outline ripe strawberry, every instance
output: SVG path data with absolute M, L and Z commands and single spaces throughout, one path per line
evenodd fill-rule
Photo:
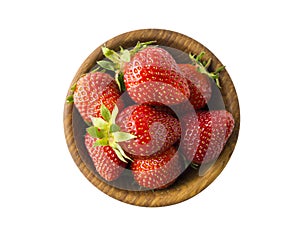
M 120 145 L 125 151 L 131 155 L 136 156 L 148 156 L 153 155 L 157 153 L 161 153 L 170 148 L 180 137 L 181 133 L 181 129 L 179 121 L 174 117 L 164 112 L 156 110 L 154 108 L 147 105 L 134 105 L 124 109 L 121 113 L 117 116 L 116 123 L 120 128 L 123 132 L 129 133 L 137 137 L 120 143 Z
M 164 49 L 157 47 L 148 47 L 138 52 L 131 58 L 130 62 L 126 63 L 124 69 L 124 83 L 129 94 L 134 101 L 139 104 L 159 104 L 170 105 L 182 103 L 188 99 L 190 95 L 190 93 L 187 82 L 172 56 Z
M 148 45 L 154 42 L 154 41 L 142 43 L 138 42 L 136 46 L 133 49 L 129 50 L 121 48 L 119 53 L 105 47 L 102 47 L 103 54 L 111 61 L 103 60 L 96 63 L 102 68 L 113 71 L 116 73 L 115 77 L 120 89 L 125 91 L 125 87 L 133 101 L 139 104 L 158 105 L 172 105 L 181 103 L 188 100 L 190 93 L 187 82 L 171 54 L 161 48 Z
M 112 148 L 113 147 L 107 146 L 94 146 L 94 142 L 98 139 L 91 136 L 88 132 L 85 136 L 85 145 L 97 171 L 105 180 L 110 181 L 116 180 L 121 174 L 125 168 L 126 167 L 126 163 L 120 160 L 117 155 Z
M 93 73 L 87 73 L 77 81 L 73 96 L 74 104 L 78 110 L 82 117 L 86 122 L 91 122 L 91 116 L 96 117 L 101 117 L 100 111 L 100 107 L 103 103 L 111 112 L 117 102 L 119 108 L 123 107 L 123 103 L 119 98 L 121 94 L 115 81 L 111 76 L 105 73 L 101 72 L 95 72 Z
M 166 113 L 158 111 L 151 107 L 146 105 L 135 105 L 125 108 L 118 116 L 118 106 L 114 107 L 111 113 L 105 105 L 101 105 L 100 110 L 102 118 L 91 117 L 93 126 L 88 127 L 85 141 L 87 148 L 97 170 L 102 177 L 109 181 L 116 179 L 125 167 L 126 159 L 133 161 L 128 155 L 135 159 L 152 159 L 156 169 L 161 167 L 157 175 L 167 174 L 167 167 L 173 172 L 165 176 L 163 180 L 164 185 L 169 183 L 177 173 L 177 169 L 173 170 L 177 165 L 177 156 L 176 149 L 171 147 L 179 138 L 181 134 L 180 124 L 177 119 Z M 176 157 L 169 161 L 172 156 Z M 124 150 L 130 153 L 126 154 Z
M 132 162 L 131 167 L 135 180 L 140 186 L 152 189 L 160 189 L 165 188 L 171 185 L 181 173 L 182 170 L 177 150 L 173 146 L 162 154 L 152 156 L 149 158 L 144 157 L 140 157 L 136 159 Z
M 211 97 L 212 91 L 209 77 L 205 74 L 200 73 L 197 69 L 197 67 L 191 64 L 179 64 L 179 67 L 187 80 L 189 86 L 190 92 L 190 96 L 189 101 L 195 110 L 199 110 L 199 109 L 204 107 Z M 184 103 L 181 107 L 183 108 L 187 108 L 188 106 L 187 107 Z
M 207 163 L 216 159 L 220 154 L 233 130 L 234 126 L 234 120 L 232 114 L 225 110 L 218 110 L 214 111 L 199 111 L 193 116 L 190 114 L 185 115 L 182 120 L 183 131 L 182 146 L 182 151 L 187 160 L 191 161 L 197 164 Z

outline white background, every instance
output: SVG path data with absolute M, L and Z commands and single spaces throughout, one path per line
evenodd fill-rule
M 299 201 L 300 158 L 299 151 L 299 67 L 300 63 L 299 10 L 297 1 L 188 1 L 116 1 L 12 1 L 0 2 L 0 80 L 1 138 L 0 159 L 0 235 L 153 235 L 158 233 L 162 235 L 274 235 L 299 235 L 300 206 Z M 81 173 L 73 161 L 65 143 L 63 128 L 63 109 L 65 96 L 72 79 L 83 60 L 97 47 L 107 40 L 124 32 L 143 28 L 159 28 L 172 30 L 188 35 L 208 47 L 227 67 L 239 96 L 241 111 L 241 126 L 239 139 L 236 148 L 228 165 L 218 178 L 204 191 L 188 201 L 172 206 L 157 208 L 148 208 L 132 206 L 111 198 L 94 187 Z

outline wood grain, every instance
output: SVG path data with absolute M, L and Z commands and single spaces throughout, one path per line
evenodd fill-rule
M 178 203 L 186 200 L 194 196 L 206 188 L 222 171 L 228 162 L 237 142 L 240 124 L 240 113 L 238 99 L 234 86 L 228 72 L 225 70 L 221 72 L 220 80 L 221 82 L 221 94 L 224 101 L 225 109 L 231 112 L 235 120 L 235 126 L 233 132 L 219 158 L 215 163 L 205 166 L 201 166 L 200 171 L 189 168 L 179 177 L 173 185 L 168 188 L 163 190 L 147 191 L 133 191 L 125 190 L 114 187 L 102 180 L 95 170 L 86 153 L 83 142 L 81 142 L 82 134 L 78 135 L 78 129 L 85 129 L 84 124 L 77 119 L 76 111 L 72 104 L 65 104 L 64 109 L 64 129 L 66 141 L 71 155 L 79 169 L 88 180 L 100 190 L 112 197 L 126 203 L 141 206 L 153 207 L 164 206 Z M 96 61 L 103 58 L 101 48 L 104 44 L 109 48 L 119 51 L 119 45 L 124 48 L 133 47 L 139 41 L 145 41 L 156 40 L 158 45 L 171 47 L 187 53 L 199 54 L 203 50 L 206 58 L 212 57 L 212 63 L 209 69 L 213 70 L 222 65 L 222 64 L 215 55 L 200 43 L 191 38 L 179 33 L 166 30 L 156 29 L 144 29 L 125 33 L 109 40 L 94 50 L 81 65 L 73 79 L 70 85 L 69 91 L 72 85 L 79 79 L 81 75 L 89 71 L 96 63 Z

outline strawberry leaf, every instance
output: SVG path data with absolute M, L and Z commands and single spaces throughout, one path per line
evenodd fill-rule
M 136 136 L 129 133 L 117 131 L 118 132 L 114 132 L 113 134 L 115 143 L 116 142 L 121 142 L 130 140 L 136 138 Z
M 110 128 L 110 132 L 112 133 L 115 132 L 120 131 L 120 127 L 119 126 L 115 124 L 111 124 Z
M 111 71 L 115 71 L 115 67 L 113 63 L 108 61 L 100 60 L 102 61 L 97 61 L 97 64 L 104 69 L 110 70 Z
M 101 118 L 91 117 L 92 122 L 93 126 L 94 126 L 100 129 L 106 129 L 108 126 L 108 122 Z
M 69 104 L 74 102 L 74 100 L 73 95 L 71 95 L 66 98 L 66 102 Z
M 133 55 L 140 51 L 144 49 L 149 45 L 154 43 L 157 41 L 147 41 L 149 42 L 144 42 L 140 43 L 142 42 L 137 42 L 136 46 L 131 50 L 130 51 L 131 55 Z
M 93 146 L 95 147 L 100 146 L 107 146 L 108 144 L 108 140 L 105 138 L 101 138 L 103 139 L 98 139 L 94 142 Z
M 223 70 L 224 70 L 225 66 L 222 66 L 218 68 L 213 72 L 209 72 L 208 69 L 211 63 L 211 58 L 209 58 L 207 62 L 203 60 L 204 52 L 201 52 L 200 54 L 195 57 L 194 55 L 190 53 L 189 56 L 193 63 L 196 67 L 198 72 L 199 72 L 206 75 L 210 78 L 214 80 L 217 86 L 217 87 L 221 88 L 220 83 L 219 77 L 219 73 Z
M 120 55 L 116 52 L 115 51 L 108 48 L 104 46 L 103 48 L 102 46 L 102 49 L 103 55 L 117 65 L 120 64 Z
M 217 74 L 224 70 L 225 68 L 225 66 L 221 66 L 219 67 L 218 67 L 214 73 Z
M 121 91 L 121 92 L 126 90 L 126 89 L 124 81 L 124 76 L 122 72 L 118 72 L 120 73 L 116 73 L 115 79 L 120 91 Z
M 129 62 L 130 60 L 130 54 L 129 50 L 122 50 L 120 54 L 120 59 L 125 62 Z
M 100 108 L 101 114 L 101 115 L 104 119 L 105 121 L 109 122 L 111 118 L 111 114 L 107 107 L 103 104 L 102 104 Z
M 119 111 L 117 105 L 115 105 L 112 111 L 111 116 L 111 123 L 114 124 L 115 124 L 115 122 L 117 115 Z
M 133 161 L 131 158 L 126 155 L 122 148 L 119 144 L 115 143 L 116 149 L 121 153 L 122 157 L 123 157 L 131 161 Z
M 119 150 L 118 150 L 114 148 L 113 149 L 114 151 L 120 160 L 126 163 L 127 163 L 127 162 L 122 155 Z
M 77 84 L 75 82 L 70 89 L 71 91 L 75 91 L 76 87 Z
M 93 126 L 90 127 L 86 129 L 86 130 L 88 134 L 94 138 L 100 138 L 101 135 L 99 129 L 97 127 Z

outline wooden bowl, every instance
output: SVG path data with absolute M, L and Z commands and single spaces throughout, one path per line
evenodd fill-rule
M 201 173 L 197 170 L 189 168 L 179 177 L 173 185 L 166 189 L 151 191 L 132 191 L 120 189 L 112 186 L 103 181 L 97 173 L 84 147 L 82 130 L 85 130 L 83 123 L 72 104 L 65 104 L 64 111 L 64 128 L 66 141 L 70 152 L 77 166 L 87 179 L 100 190 L 112 197 L 123 202 L 135 205 L 152 207 L 163 206 L 179 203 L 194 196 L 210 185 L 221 172 L 228 162 L 236 144 L 238 136 L 240 123 L 240 116 L 239 105 L 237 95 L 233 84 L 228 73 L 225 70 L 220 73 L 221 93 L 224 103 L 225 109 L 232 113 L 235 120 L 235 126 L 232 134 L 217 161 L 210 165 L 201 169 Z M 83 74 L 90 71 L 95 65 L 98 60 L 103 59 L 101 47 L 104 45 L 114 50 L 119 50 L 119 46 L 126 48 L 132 47 L 139 41 L 143 42 L 156 40 L 158 45 L 178 49 L 186 53 L 198 54 L 204 50 L 206 58 L 212 58 L 212 63 L 210 67 L 212 71 L 222 65 L 216 56 L 200 43 L 191 38 L 179 33 L 166 30 L 156 29 L 143 29 L 122 34 L 109 40 L 94 50 L 81 65 L 74 78 L 70 84 L 70 88 L 80 77 Z

